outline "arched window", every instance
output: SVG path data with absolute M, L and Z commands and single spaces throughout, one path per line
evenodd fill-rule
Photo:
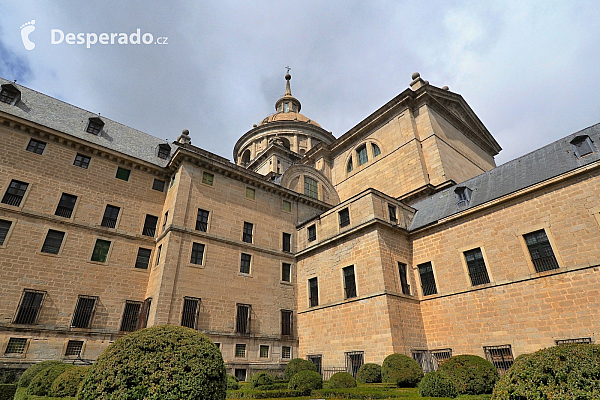
M 250 150 L 248 149 L 243 152 L 241 162 L 245 165 L 249 163 L 250 161 Z
M 353 168 L 353 161 L 351 156 L 349 160 L 348 159 L 347 169 L 347 173 L 348 173 L 352 172 Z
M 380 155 L 381 153 L 380 149 L 375 143 L 371 143 L 372 147 L 373 156 L 374 158 Z
M 366 145 L 362 144 L 364 145 L 359 146 L 356 151 L 358 160 L 358 164 L 359 166 L 364 164 L 368 162 L 368 158 Z

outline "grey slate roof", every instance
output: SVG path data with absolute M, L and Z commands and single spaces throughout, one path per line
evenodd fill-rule
M 574 133 L 537 150 L 509 162 L 411 205 L 417 210 L 409 230 L 417 229 L 459 212 L 485 203 L 560 175 L 596 161 L 600 160 L 600 124 L 596 124 L 581 131 Z M 570 143 L 575 136 L 586 135 L 592 140 L 594 147 L 594 152 L 580 158 L 576 156 L 573 147 Z M 466 207 L 457 210 L 457 199 L 455 193 L 455 188 L 465 186 L 472 190 L 470 204 Z
M 161 139 L 152 136 L 101 116 L 100 117 L 105 124 L 102 131 L 98 136 L 86 132 L 89 117 L 98 117 L 98 115 L 30 89 L 18 84 L 14 84 L 21 91 L 21 99 L 15 106 L 0 102 L 0 111 L 16 116 L 107 148 L 142 160 L 162 167 L 166 166 L 168 160 L 158 158 L 157 153 L 158 145 L 167 142 Z M 13 82 L 0 78 L 0 85 Z M 171 143 L 172 153 L 176 150 Z

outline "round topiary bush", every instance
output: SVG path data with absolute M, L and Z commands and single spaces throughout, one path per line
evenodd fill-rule
M 78 391 L 80 385 L 89 370 L 89 367 L 74 367 L 66 370 L 55 379 L 50 388 L 48 395 L 52 397 L 75 397 Z
M 582 400 L 600 399 L 600 345 L 590 344 L 566 344 L 540 350 L 524 357 L 518 356 L 511 368 L 500 378 L 494 389 L 492 400 L 525 399 L 540 399 L 567 400 L 575 399 Z
M 273 376 L 266 372 L 260 372 L 252 376 L 251 381 L 251 387 L 254 388 L 260 388 L 261 386 L 274 384 L 275 380 Z
M 418 386 L 419 395 L 423 397 L 447 397 L 454 398 L 458 396 L 458 393 L 455 386 L 445 373 L 437 371 L 427 373 L 421 381 Z
M 382 383 L 381 368 L 382 367 L 377 364 L 372 363 L 368 363 L 362 365 L 358 371 L 356 379 L 358 382 L 365 383 Z
M 31 381 L 27 389 L 27 394 L 30 395 L 43 396 L 47 396 L 53 383 L 55 379 L 62 374 L 65 370 L 75 368 L 74 366 L 70 364 L 61 363 L 59 364 L 53 365 L 39 372 Z
M 329 388 L 334 389 L 352 388 L 357 386 L 356 380 L 354 378 L 350 373 L 346 372 L 337 372 L 332 375 L 329 381 Z
M 209 338 L 195 330 L 179 326 L 158 326 L 134 332 L 116 341 L 103 352 L 91 368 L 77 394 L 77 400 L 116 399 L 131 399 L 164 400 L 187 399 L 224 400 L 226 395 L 226 374 L 223 359 L 219 350 Z
M 402 354 L 391 354 L 385 358 L 381 368 L 382 382 L 385 383 L 392 383 L 399 387 L 416 387 L 419 382 L 423 377 L 423 373 L 419 364 L 412 358 Z
M 492 393 L 493 388 L 499 378 L 497 370 L 492 363 L 476 355 L 460 355 L 451 357 L 447 360 L 439 367 L 438 371 L 445 373 L 454 384 L 459 394 L 466 394 L 475 395 Z
M 41 371 L 54 365 L 61 364 L 63 362 L 52 360 L 47 360 L 49 361 L 44 361 L 33 365 L 26 370 L 21 376 L 18 382 L 18 387 L 28 387 L 32 379 Z
M 238 378 L 233 375 L 229 374 L 227 374 L 227 390 L 237 390 L 241 387 L 240 386 Z
M 309 390 L 322 389 L 323 383 L 321 375 L 315 371 L 311 371 L 305 370 L 299 372 L 293 376 L 288 385 L 288 389 L 293 390 L 297 390 L 302 391 Z
M 316 372 L 317 370 L 315 365 L 310 361 L 298 358 L 294 358 L 286 366 L 284 373 L 284 379 L 289 381 L 295 374 L 301 371 L 312 371 Z

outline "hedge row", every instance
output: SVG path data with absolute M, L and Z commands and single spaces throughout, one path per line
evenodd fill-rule
M 381 388 L 359 387 L 360 388 L 338 389 L 328 389 L 314 390 L 311 392 L 311 396 L 317 398 L 355 399 L 382 399 L 408 397 L 406 391 L 401 391 L 396 388 L 388 389 L 390 388 Z
M 311 389 L 303 390 L 241 390 L 227 391 L 227 398 L 232 399 L 256 399 L 279 398 L 309 396 L 311 393 Z

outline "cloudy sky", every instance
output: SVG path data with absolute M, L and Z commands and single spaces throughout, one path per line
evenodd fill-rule
M 445 85 L 463 96 L 504 149 L 497 158 L 498 165 L 568 134 L 600 122 L 600 6 L 597 0 L 583 1 L 376 1 L 181 1 L 177 2 L 125 1 L 86 2 L 67 0 L 3 0 L 0 4 L 0 76 L 26 86 L 159 137 L 173 141 L 185 127 L 190 130 L 193 144 L 231 159 L 234 142 L 260 120 L 274 111 L 274 103 L 284 92 L 285 65 L 292 67 L 292 92 L 302 103 L 302 112 L 338 137 L 407 87 L 415 70 L 437 87 Z M 115 45 L 51 43 L 53 28 L 66 33 L 151 33 L 154 39 L 167 37 L 167 44 Z M 28 52 L 21 39 L 21 26 L 35 19 L 35 30 L 28 36 L 36 47 Z

